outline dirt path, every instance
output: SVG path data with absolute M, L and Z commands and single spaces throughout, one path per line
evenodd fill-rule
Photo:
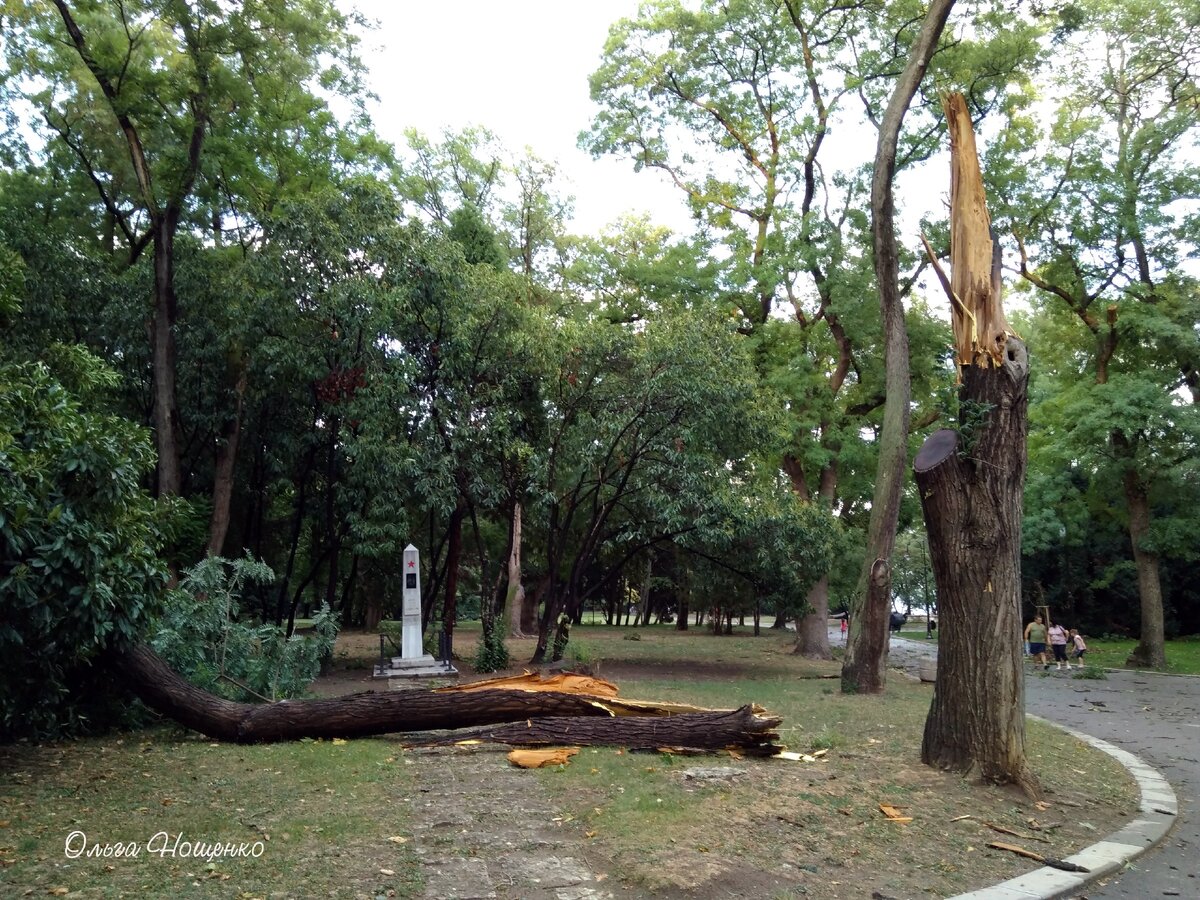
M 411 849 L 420 862 L 425 898 L 432 900 L 634 900 L 647 896 L 622 886 L 603 858 L 589 850 L 582 826 L 556 808 L 535 772 L 513 768 L 505 758 L 509 748 L 488 745 L 470 748 L 440 748 L 405 751 L 415 783 L 422 786 L 409 797 L 412 835 Z M 321 696 L 335 696 L 356 691 L 386 689 L 388 685 L 372 678 L 369 670 L 356 669 L 325 676 L 313 686 Z M 403 687 L 424 688 L 426 683 L 411 683 Z
M 506 749 L 486 748 L 410 751 L 405 757 L 414 764 L 417 783 L 425 785 L 412 799 L 413 849 L 421 863 L 425 897 L 434 900 L 481 900 L 485 898 L 521 898 L 525 900 L 614 900 L 646 896 L 626 890 L 589 850 L 581 826 L 565 817 L 550 800 L 535 773 L 512 767 L 505 758 Z M 449 753 L 456 757 L 450 766 L 445 758 Z

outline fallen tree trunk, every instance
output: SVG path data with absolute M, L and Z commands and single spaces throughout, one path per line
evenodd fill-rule
M 561 693 L 510 690 L 446 693 L 423 691 L 367 692 L 337 698 L 281 701 L 267 704 L 240 703 L 215 696 L 188 683 L 148 647 L 141 645 L 112 655 L 112 661 L 134 694 L 152 709 L 211 738 L 240 743 L 276 742 L 304 738 L 360 737 L 389 733 L 461 728 L 523 720 L 535 716 L 612 717 L 614 713 L 598 698 Z
M 613 719 L 554 717 L 527 720 L 414 743 L 407 746 L 443 746 L 470 740 L 528 747 L 573 745 L 578 746 L 619 746 L 634 750 L 668 750 L 678 752 L 707 752 L 728 750 L 754 756 L 774 756 L 784 748 L 774 743 L 780 737 L 775 729 L 783 722 L 781 718 L 762 714 L 761 708 L 747 705 L 735 710 L 687 713 L 665 717 L 624 717 Z
M 493 682 L 515 686 L 494 688 L 471 685 L 440 691 L 365 692 L 336 698 L 286 701 L 258 704 L 229 701 L 191 685 L 144 644 L 111 654 L 111 660 L 132 691 L 150 708 L 213 739 L 241 743 L 264 743 L 308 738 L 361 737 L 397 732 L 415 732 L 522 723 L 509 729 L 489 729 L 439 741 L 448 744 L 468 737 L 511 744 L 537 745 L 565 743 L 643 748 L 678 747 L 696 750 L 736 749 L 751 755 L 772 755 L 780 749 L 772 743 L 781 720 L 753 708 L 696 711 L 695 707 L 620 699 L 613 696 L 550 690 L 532 674 Z

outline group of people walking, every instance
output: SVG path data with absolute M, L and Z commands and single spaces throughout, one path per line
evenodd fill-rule
M 1060 624 L 1046 626 L 1041 615 L 1035 615 L 1034 619 L 1025 627 L 1024 638 L 1027 645 L 1029 655 L 1033 657 L 1047 670 L 1051 667 L 1047 654 L 1047 644 L 1052 651 L 1054 662 L 1058 670 L 1072 668 L 1068 655 L 1068 643 L 1072 646 L 1074 659 L 1078 668 L 1083 668 L 1087 646 L 1082 635 L 1075 629 L 1067 629 Z

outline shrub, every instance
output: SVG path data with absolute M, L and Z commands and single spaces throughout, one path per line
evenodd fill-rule
M 509 667 L 511 660 L 499 628 L 491 628 L 481 639 L 477 647 L 473 663 L 475 670 L 481 673 L 498 671 Z
M 0 683 L 0 741 L 18 736 L 53 737 L 108 726 L 112 713 L 90 701 L 110 695 L 107 679 L 97 678 L 92 665 L 108 646 L 134 641 L 156 612 L 167 575 L 158 555 L 170 506 L 157 504 L 141 487 L 141 478 L 155 460 L 146 431 L 125 419 L 96 410 L 98 403 L 83 404 L 79 397 L 112 381 L 116 375 L 97 359 L 76 347 L 70 359 L 77 365 L 71 391 L 42 363 L 0 363 L 0 656 L 6 664 Z M 86 700 L 79 687 L 89 687 L 94 697 Z
M 196 686 L 230 699 L 247 700 L 254 698 L 274 700 L 299 696 L 319 673 L 322 659 L 331 653 L 337 632 L 337 618 L 324 603 L 313 619 L 313 634 L 287 636 L 283 627 L 240 621 L 240 598 L 249 583 L 268 584 L 275 576 L 267 565 L 249 558 L 235 560 L 208 558 L 185 573 L 178 590 L 171 592 L 151 642 L 156 651 L 177 671 Z
M 596 652 L 589 644 L 573 641 L 568 645 L 566 654 L 568 658 L 577 663 L 584 665 L 593 665 L 599 663 L 599 658 Z

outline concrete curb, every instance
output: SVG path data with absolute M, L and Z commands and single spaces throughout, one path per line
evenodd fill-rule
M 1178 814 L 1178 801 L 1173 789 L 1160 773 L 1137 756 L 1098 738 L 1062 726 L 1031 714 L 1029 717 L 1054 726 L 1114 758 L 1126 768 L 1137 782 L 1141 795 L 1138 817 L 1116 832 L 1064 860 L 1085 867 L 1090 871 L 1083 873 L 1067 872 L 1048 866 L 990 887 L 956 896 L 950 900 L 1050 900 L 1072 896 L 1091 881 L 1117 872 L 1132 860 L 1161 842 L 1173 827 Z

